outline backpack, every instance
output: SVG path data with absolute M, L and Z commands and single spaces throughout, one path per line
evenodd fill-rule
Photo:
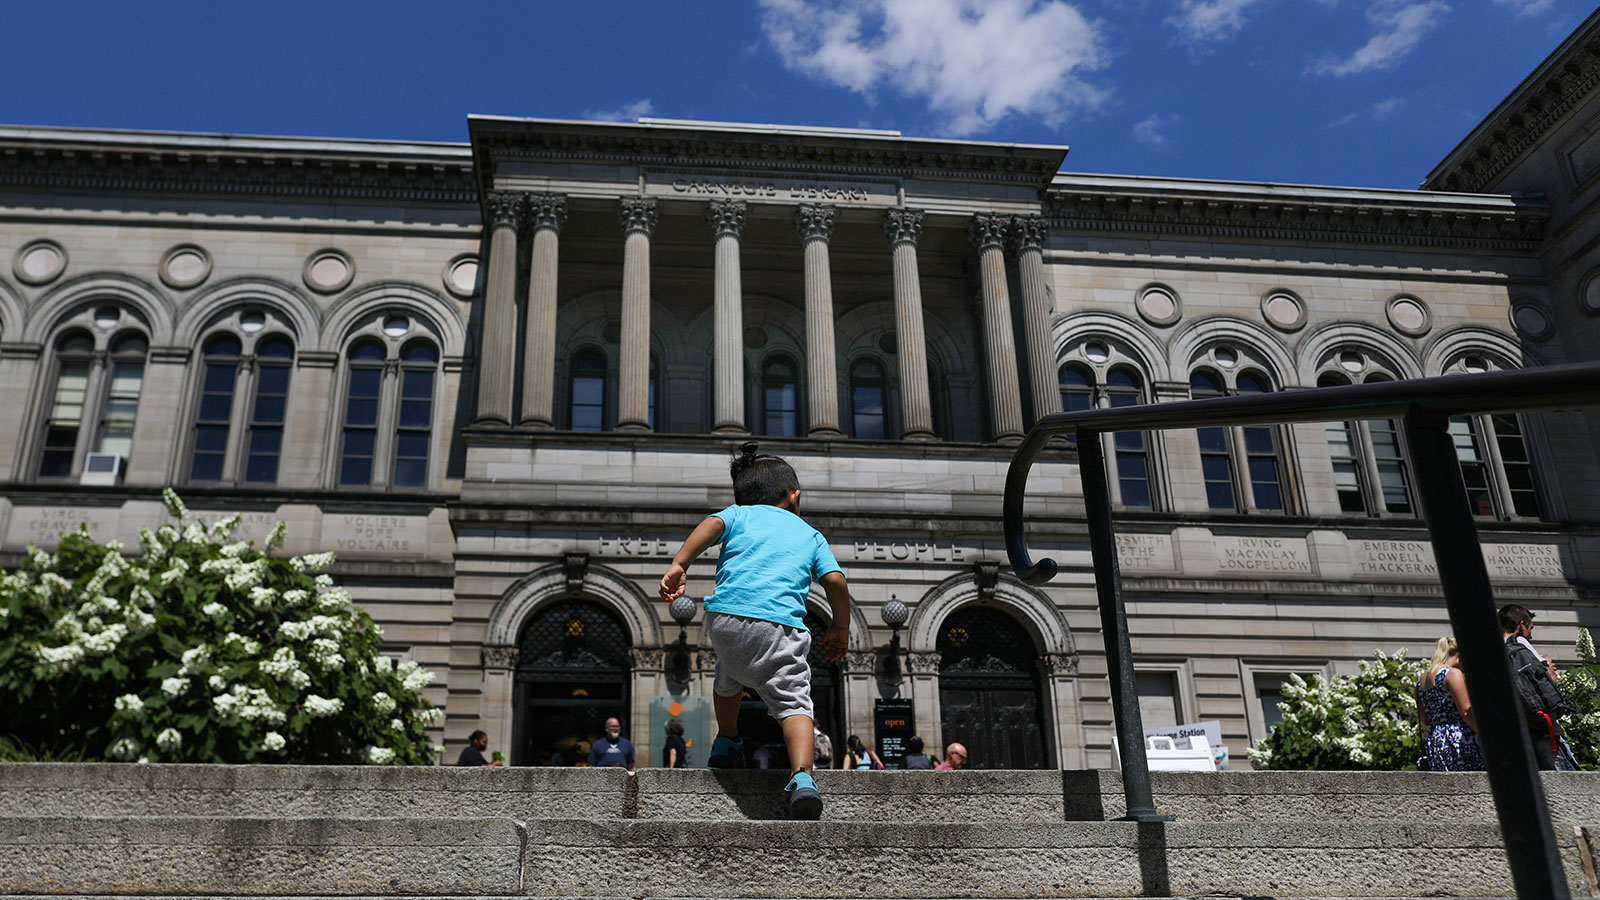
M 1541 732 L 1545 732 L 1568 711 L 1564 698 L 1550 676 L 1546 664 L 1538 659 L 1536 655 L 1513 636 L 1505 641 L 1512 676 L 1513 686 L 1528 724 Z M 1551 722 L 1546 723 L 1546 715 Z
M 814 764 L 819 764 L 825 767 L 831 767 L 833 758 L 833 751 L 831 741 L 827 734 L 819 733 L 816 737 L 814 745 Z

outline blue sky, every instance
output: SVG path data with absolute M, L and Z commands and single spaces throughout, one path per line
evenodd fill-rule
M 0 123 L 425 140 L 465 140 L 468 113 L 567 118 L 671 117 L 898 129 L 909 135 L 1071 145 L 1069 171 L 1411 188 L 1593 9 L 1581 0 L 762 0 L 751 2 L 436 3 L 83 3 L 9 3 L 0 34 Z

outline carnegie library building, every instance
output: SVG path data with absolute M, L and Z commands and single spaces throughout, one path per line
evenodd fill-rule
M 800 513 L 827 536 L 853 588 L 849 653 L 836 664 L 812 657 L 818 725 L 835 739 L 920 735 L 934 752 L 960 739 L 979 768 L 1111 766 L 1112 711 L 1074 445 L 1050 447 L 1029 483 L 1030 548 L 1064 564 L 1050 585 L 1029 587 L 1011 576 L 1001 542 L 1001 491 L 1012 451 L 1033 421 L 1054 412 L 1557 364 L 1600 356 L 1600 20 L 1594 14 L 1410 191 L 1071 173 L 1067 148 L 911 138 L 897 132 L 645 119 L 629 124 L 471 115 L 467 144 L 0 127 L 0 564 L 84 522 L 103 541 L 165 522 L 160 489 L 170 485 L 206 520 L 243 511 L 247 538 L 288 522 L 287 553 L 337 550 L 334 575 L 384 627 L 386 651 L 433 669 L 448 761 L 478 728 L 516 765 L 572 764 L 614 715 L 646 764 L 658 765 L 667 710 L 705 732 L 715 658 L 702 636 L 703 608 L 679 623 L 655 586 L 690 528 L 732 500 L 728 458 L 747 439 L 791 461 L 804 487 Z M 1334 421 L 1324 424 L 1116 434 L 1105 444 L 1145 727 L 1216 721 L 1236 769 L 1277 718 L 1281 685 L 1292 675 L 1351 673 L 1378 649 L 1424 655 L 1450 627 L 1397 422 Z M 1600 626 L 1600 416 L 1592 412 L 1460 417 L 1451 426 L 1497 599 L 1536 611 L 1541 651 L 1570 661 L 1577 625 Z M 690 570 L 690 597 L 710 592 L 713 561 Z M 824 629 L 830 611 L 816 589 L 810 625 Z M 749 732 L 775 739 L 752 698 Z

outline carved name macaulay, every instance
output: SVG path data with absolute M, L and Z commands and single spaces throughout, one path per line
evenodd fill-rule
M 1213 540 L 1217 550 L 1219 572 L 1256 572 L 1280 574 L 1312 574 L 1312 566 L 1306 540 L 1301 538 L 1216 536 Z

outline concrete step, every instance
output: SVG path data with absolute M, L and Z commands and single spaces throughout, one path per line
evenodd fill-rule
M 285 815 L 378 816 L 501 816 L 523 820 L 539 818 L 781 819 L 781 788 L 786 776 L 779 772 L 641 769 L 634 777 L 618 769 L 155 765 L 113 764 L 0 764 L 0 815 L 184 815 L 253 816 L 267 809 Z M 1151 775 L 1159 810 L 1185 822 L 1364 821 L 1496 823 L 1486 777 L 1475 773 L 1305 772 L 1157 773 Z M 879 772 L 823 771 L 816 776 L 827 800 L 826 821 L 963 822 L 1062 822 L 1111 820 L 1124 814 L 1123 786 L 1116 771 L 997 772 Z M 1554 822 L 1571 824 L 1595 820 L 1600 806 L 1600 773 L 1549 773 L 1542 776 Z
M 1190 895 L 1355 898 L 1406 896 L 1498 897 L 1512 893 L 1497 827 L 1453 824 L 1127 823 L 830 823 L 454 818 L 66 817 L 0 816 L 0 895 L 340 896 L 478 896 L 750 898 L 1062 898 Z M 1592 895 L 1583 855 L 1600 839 L 1600 827 L 1556 831 L 1574 894 Z

